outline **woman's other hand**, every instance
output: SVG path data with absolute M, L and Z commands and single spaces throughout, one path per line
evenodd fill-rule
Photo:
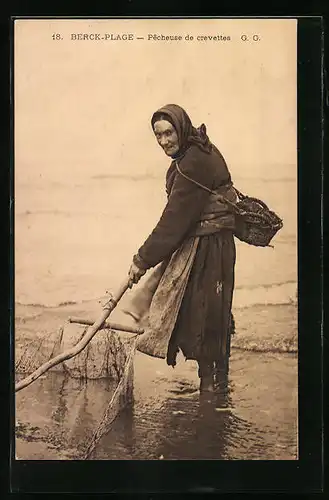
M 128 275 L 129 275 L 129 285 L 128 283 L 129 288 L 132 288 L 133 284 L 137 284 L 140 279 L 146 272 L 146 270 L 140 268 L 134 263 L 132 263 L 131 267 L 130 267 Z

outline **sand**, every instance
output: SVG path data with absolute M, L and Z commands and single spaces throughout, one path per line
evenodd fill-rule
M 200 423 L 183 422 L 187 411 L 199 413 L 202 404 L 198 398 L 198 379 L 194 362 L 185 362 L 181 357 L 175 370 L 170 369 L 163 360 L 154 359 L 137 352 L 135 356 L 134 404 L 117 417 L 92 454 L 91 459 L 157 459 L 164 454 L 165 459 L 175 458 L 272 459 L 297 459 L 297 306 L 292 305 L 255 306 L 235 311 L 236 323 L 236 333 L 232 339 L 231 367 L 230 371 L 231 405 L 236 407 L 233 418 L 238 418 L 236 425 L 232 427 L 216 420 L 216 428 L 223 426 L 228 440 L 232 439 L 238 442 L 232 447 L 221 449 L 222 435 L 215 437 L 212 430 L 214 413 L 205 417 L 197 417 L 209 431 L 200 449 L 195 444 L 195 424 L 200 432 Z M 61 373 L 54 373 L 18 393 L 16 417 L 17 423 L 16 455 L 18 459 L 59 460 L 77 459 L 83 443 L 87 445 L 116 386 L 105 379 L 88 382 L 87 387 L 82 390 L 80 381 L 70 379 L 63 382 Z M 96 319 L 101 305 L 92 300 L 79 305 L 68 304 L 57 307 L 31 306 L 17 305 L 16 310 L 16 350 L 23 343 L 47 332 L 53 331 L 64 325 L 69 316 L 76 315 Z M 169 424 L 174 417 L 185 429 L 184 434 L 177 433 L 172 437 L 173 430 Z M 116 322 L 127 323 L 127 318 L 117 309 L 115 316 Z M 214 411 L 219 419 L 221 404 L 214 402 Z M 218 438 L 219 449 L 210 444 Z M 65 417 L 65 409 L 70 411 L 70 418 Z M 166 421 L 166 427 L 160 431 Z
M 297 320 L 297 307 L 294 303 L 283 305 L 255 305 L 250 307 L 233 310 L 236 323 L 236 333 L 232 337 L 232 347 L 242 349 L 263 352 L 289 352 L 296 353 L 298 349 Z M 65 304 L 54 307 L 23 305 L 17 304 L 15 309 L 16 323 L 15 339 L 16 351 L 23 344 L 57 331 L 60 327 L 64 326 L 71 315 L 96 320 L 102 312 L 101 304 L 96 301 L 86 301 L 80 304 Z M 109 319 L 129 326 L 133 324 L 128 316 L 124 315 L 119 308 L 111 314 Z

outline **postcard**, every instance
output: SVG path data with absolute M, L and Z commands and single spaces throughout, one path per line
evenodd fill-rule
M 299 456 L 298 446 L 297 193 L 297 19 L 207 18 L 22 18 L 14 21 L 14 67 L 15 293 L 15 457 L 17 461 L 209 460 L 224 461 L 297 461 Z

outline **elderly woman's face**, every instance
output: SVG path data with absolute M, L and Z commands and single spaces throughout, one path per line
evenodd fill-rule
M 176 154 L 179 150 L 179 144 L 177 132 L 171 123 L 165 120 L 161 120 L 154 123 L 154 132 L 158 142 L 168 156 L 172 156 Z

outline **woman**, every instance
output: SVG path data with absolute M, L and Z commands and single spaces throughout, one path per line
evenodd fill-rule
M 159 144 L 172 161 L 166 176 L 167 204 L 157 225 L 133 258 L 133 262 L 129 270 L 130 286 L 137 282 L 149 268 L 157 267 L 150 279 L 151 299 L 148 330 L 143 350 L 143 338 L 139 348 L 147 353 L 162 357 L 165 350 L 168 365 L 175 366 L 177 353 L 181 349 L 186 359 L 193 359 L 199 363 L 200 391 L 214 391 L 214 366 L 227 373 L 230 347 L 232 298 L 234 285 L 235 247 L 233 234 L 234 216 L 226 204 L 212 193 L 216 192 L 235 202 L 236 196 L 225 160 L 208 138 L 204 124 L 196 130 L 187 114 L 179 105 L 169 104 L 155 112 L 151 121 L 154 133 Z

